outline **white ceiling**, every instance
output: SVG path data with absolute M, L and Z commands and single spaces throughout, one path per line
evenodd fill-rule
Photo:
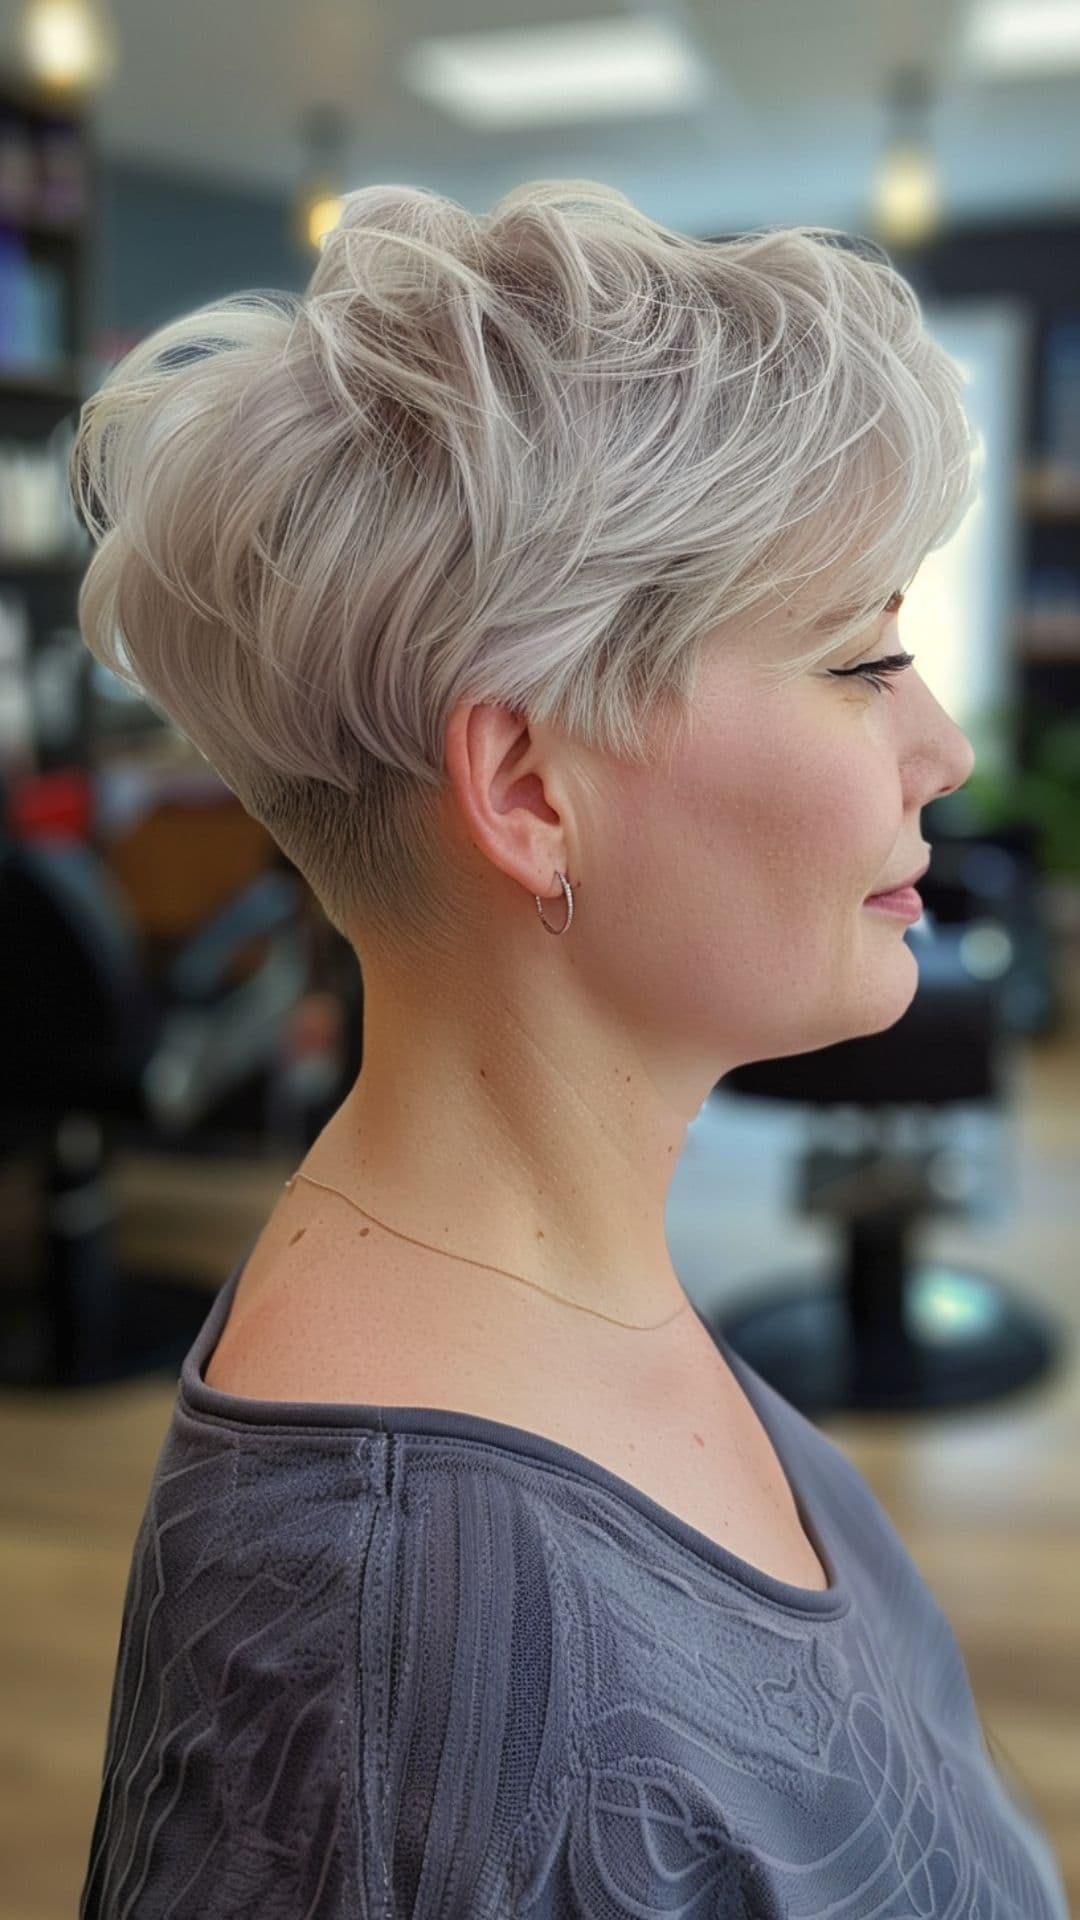
M 930 124 L 949 206 L 965 215 L 1080 202 L 1080 72 L 1036 82 L 981 81 L 964 71 L 960 55 L 968 0 L 658 0 L 650 6 L 626 0 L 340 0 L 105 0 L 120 36 L 121 64 L 93 111 L 104 154 L 287 192 L 296 184 L 304 158 L 299 126 L 309 107 L 327 102 L 347 110 L 354 126 L 345 185 L 377 179 L 421 183 L 482 209 L 509 185 L 540 176 L 598 178 L 619 186 L 648 211 L 688 230 L 713 230 L 774 219 L 857 225 L 887 124 L 884 96 L 896 69 L 914 64 L 927 71 L 936 93 Z M 639 13 L 672 18 L 699 50 L 712 82 L 706 106 L 687 116 L 623 120 L 512 134 L 469 131 L 408 94 L 396 76 L 402 50 L 419 36 Z M 12 57 L 21 0 L 0 0 L 0 59 Z

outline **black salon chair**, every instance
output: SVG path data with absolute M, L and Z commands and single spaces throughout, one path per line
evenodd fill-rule
M 207 1287 L 120 1269 L 115 1251 L 108 1157 L 118 1144 L 199 1152 L 208 1124 L 238 1090 L 257 1083 L 278 1055 L 284 1024 L 308 985 L 309 965 L 300 880 L 289 871 L 266 871 L 231 900 L 157 970 L 151 967 L 124 897 L 97 851 L 77 839 L 20 840 L 2 831 L 0 845 L 0 1162 L 17 1154 L 37 1169 L 35 1274 L 0 1286 L 0 1386 L 85 1386 L 179 1365 L 210 1308 Z M 259 965 L 237 981 L 237 959 L 258 941 Z
M 704 1316 L 758 1372 L 810 1418 L 840 1412 L 936 1410 L 995 1399 L 1037 1382 L 1064 1359 L 1067 1329 L 991 1276 L 917 1256 L 919 1229 L 933 1217 L 970 1213 L 980 1171 L 960 1141 L 959 1110 L 973 1105 L 991 1118 L 1011 1104 L 1010 1051 L 1016 1034 L 1052 1031 L 1062 1011 L 1049 939 L 1040 911 L 1031 837 L 1025 827 L 987 834 L 950 831 L 941 812 L 923 823 L 932 850 L 930 875 L 919 885 L 927 911 L 900 936 L 917 946 L 920 982 L 909 1010 L 887 1030 L 808 1053 L 743 1066 L 726 1075 L 713 1097 L 743 1096 L 808 1107 L 807 1144 L 796 1175 L 796 1206 L 834 1221 L 840 1253 L 832 1276 L 807 1287 L 804 1276 L 770 1275 L 752 1296 L 715 1306 Z

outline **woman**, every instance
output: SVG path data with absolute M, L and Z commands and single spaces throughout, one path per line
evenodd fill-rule
M 132 1563 L 82 1916 L 534 1916 L 1065 1913 L 1063 1892 L 1036 1826 L 1009 1801 L 989 1758 L 955 1637 L 874 1495 L 839 1450 L 710 1332 L 683 1290 L 665 1245 L 665 1198 L 691 1119 L 731 1067 L 883 1030 L 904 1015 L 919 981 L 902 922 L 866 902 L 926 866 L 920 809 L 968 779 L 973 751 L 901 650 L 900 587 L 959 524 L 977 489 L 960 370 L 926 334 L 915 294 L 878 251 L 805 227 L 707 243 L 664 229 L 600 184 L 544 180 L 511 191 L 484 217 L 405 185 L 352 192 L 303 296 L 243 295 L 182 319 L 135 348 L 83 409 L 71 479 L 98 540 L 79 606 L 87 645 L 174 718 L 303 873 L 363 968 L 364 1067 L 215 1301 L 184 1369 Z

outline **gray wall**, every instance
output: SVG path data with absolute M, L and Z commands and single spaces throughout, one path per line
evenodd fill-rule
M 131 163 L 100 161 L 100 222 L 92 292 L 92 334 L 117 331 L 141 334 L 222 294 L 266 287 L 300 290 L 307 282 L 315 257 L 294 247 L 289 233 L 290 209 L 285 197 Z

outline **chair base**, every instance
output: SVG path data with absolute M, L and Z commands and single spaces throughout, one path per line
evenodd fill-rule
M 37 1389 L 100 1386 L 160 1372 L 176 1376 L 213 1303 L 214 1288 L 164 1279 L 160 1274 L 129 1271 L 112 1275 L 78 1311 L 69 1291 L 64 1292 L 62 1312 L 46 1315 L 40 1289 L 6 1288 L 0 1292 L 0 1387 Z
M 994 1401 L 1036 1383 L 1058 1366 L 1069 1343 L 1064 1329 L 1028 1305 L 1021 1305 L 990 1277 L 935 1262 L 912 1265 L 904 1279 L 902 1333 L 886 1321 L 855 1328 L 844 1289 L 792 1287 L 762 1302 L 719 1306 L 704 1315 L 751 1367 L 807 1417 L 847 1412 L 931 1411 Z

